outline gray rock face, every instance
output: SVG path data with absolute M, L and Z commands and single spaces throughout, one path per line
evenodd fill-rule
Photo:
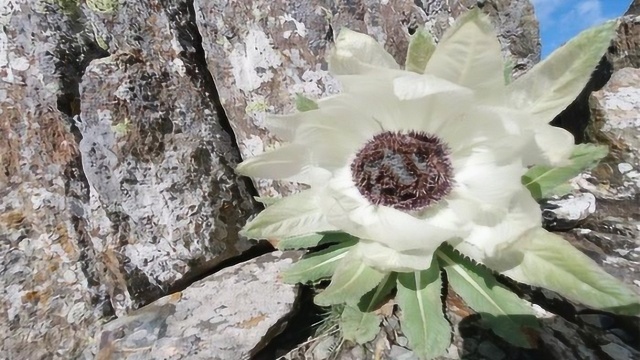
M 629 10 L 626 15 L 620 19 L 620 25 L 607 58 L 612 64 L 615 71 L 626 67 L 640 68 L 640 15 L 637 11 L 640 7 L 636 4 L 635 14 L 632 6 Z
M 207 88 L 206 77 L 196 60 L 195 48 L 184 40 L 190 28 L 180 28 L 178 22 L 187 14 L 171 16 L 170 9 L 158 12 L 156 7 L 162 4 L 153 2 L 125 2 L 116 10 L 107 14 L 89 13 L 97 36 L 108 37 L 108 48 L 115 54 L 90 63 L 80 85 L 81 114 L 78 124 L 82 137 L 80 148 L 84 169 L 90 188 L 91 216 L 87 219 L 93 245 L 105 256 L 105 281 L 118 315 L 165 294 L 168 288 L 184 282 L 226 259 L 239 254 L 251 245 L 237 234 L 247 217 L 257 210 L 247 191 L 234 174 L 237 153 L 220 123 L 216 107 L 211 98 L 215 89 Z
M 97 254 L 91 243 L 85 219 L 88 212 L 88 188 L 83 176 L 76 136 L 70 115 L 66 110 L 65 81 L 79 75 L 61 65 L 65 55 L 76 51 L 71 40 L 75 33 L 69 19 L 48 5 L 31 6 L 22 1 L 0 3 L 0 359 L 32 359 L 73 358 L 79 354 L 87 343 L 88 334 L 94 332 L 100 319 L 111 315 L 108 293 L 100 282 L 96 264 Z
M 638 115 L 640 111 L 640 69 L 634 68 L 624 68 L 615 72 L 606 86 L 599 91 L 592 94 L 591 101 L 593 112 L 593 120 L 589 130 L 590 137 L 611 147 L 613 157 L 630 165 L 632 169 L 626 169 L 625 164 L 618 170 L 633 177 L 633 171 L 638 172 L 640 165 L 640 119 Z
M 553 199 L 545 201 L 542 207 L 543 227 L 558 231 L 571 229 L 576 227 L 583 221 L 596 211 L 596 199 L 594 195 L 588 192 L 569 194 L 558 199 Z
M 383 44 L 399 64 L 403 64 L 409 38 L 409 31 L 424 25 L 439 36 L 450 24 L 450 18 L 459 16 L 464 10 L 475 5 L 477 1 L 411 0 L 372 1 L 354 0 L 337 2 L 318 0 L 300 2 L 290 0 L 241 2 L 227 1 L 199 1 L 195 2 L 198 27 L 202 36 L 209 69 L 216 81 L 222 103 L 229 118 L 243 157 L 251 157 L 274 145 L 276 141 L 262 126 L 266 113 L 286 113 L 292 111 L 295 94 L 300 93 L 311 98 L 321 98 L 339 91 L 339 84 L 328 74 L 324 58 L 334 38 L 342 27 L 370 34 Z M 513 58 L 519 71 L 528 69 L 539 57 L 538 28 L 529 1 L 506 0 L 486 2 L 485 8 L 496 24 L 507 56 Z M 269 180 L 257 180 L 256 185 L 261 195 L 271 196 L 291 193 L 298 189 L 297 185 Z
M 640 195 L 640 154 L 638 150 L 640 134 L 640 96 L 640 69 L 625 68 L 617 71 L 605 87 L 591 96 L 592 122 L 588 130 L 589 137 L 595 141 L 609 146 L 610 154 L 597 168 L 574 179 L 575 187 L 593 193 L 597 201 L 597 210 L 593 217 L 578 229 L 573 230 L 573 237 L 586 252 L 606 269 L 626 282 L 632 287 L 640 291 L 640 283 L 637 279 L 640 275 L 640 217 L 638 210 L 638 202 Z
M 249 247 L 249 241 L 237 237 L 238 228 L 257 210 L 248 191 L 232 170 L 240 156 L 223 126 L 213 84 L 198 54 L 195 27 L 186 2 L 174 1 L 168 4 L 152 1 L 138 3 L 42 1 L 13 1 L 0 3 L 0 288 L 0 358 L 14 359 L 77 358 L 89 344 L 100 322 L 164 295 L 173 287 L 182 285 Z M 114 54 L 106 59 L 92 60 L 110 55 L 99 44 Z
M 126 316 L 105 325 L 102 333 L 97 336 L 100 346 L 97 358 L 101 360 L 114 359 L 177 359 L 236 360 L 247 359 L 264 345 L 263 338 L 270 332 L 278 332 L 292 310 L 297 294 L 297 286 L 283 284 L 280 280 L 280 273 L 300 257 L 295 253 L 274 252 L 223 270 L 193 284 L 185 290 L 160 299 Z

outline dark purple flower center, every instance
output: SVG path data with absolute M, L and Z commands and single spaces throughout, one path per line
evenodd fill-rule
M 453 169 L 449 156 L 449 148 L 437 137 L 429 134 L 413 132 L 408 133 L 384 132 L 373 137 L 357 154 L 351 165 L 352 178 L 361 194 L 373 204 L 388 206 L 401 210 L 418 210 L 429 206 L 439 201 L 451 191 L 453 184 Z

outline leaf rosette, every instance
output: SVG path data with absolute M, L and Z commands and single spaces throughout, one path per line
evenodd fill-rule
M 315 298 L 318 305 L 347 304 L 344 319 L 358 319 L 346 326 L 350 338 L 364 340 L 374 335 L 370 328 L 379 322 L 371 312 L 374 304 L 362 305 L 364 299 L 380 301 L 397 286 L 397 301 L 405 313 L 403 326 L 414 348 L 425 357 L 438 355 L 448 348 L 449 333 L 429 331 L 429 326 L 440 329 L 448 325 L 440 308 L 434 305 L 441 293 L 440 270 L 441 265 L 467 302 L 479 312 L 487 312 L 490 327 L 507 337 L 513 328 L 524 324 L 513 320 L 533 315 L 513 294 L 498 286 L 488 269 L 474 273 L 474 262 L 530 285 L 547 287 L 594 307 L 627 309 L 638 301 L 634 294 L 557 236 L 542 231 L 540 209 L 536 199 L 554 192 L 568 176 L 590 166 L 602 156 L 602 149 L 575 148 L 572 134 L 548 124 L 580 94 L 611 38 L 616 24 L 612 22 L 587 30 L 515 81 L 506 74 L 500 45 L 489 19 L 477 9 L 462 16 L 443 36 L 437 46 L 430 35 L 421 29 L 411 39 L 404 70 L 373 37 L 344 29 L 337 36 L 335 46 L 328 59 L 330 72 L 342 83 L 342 93 L 316 101 L 297 96 L 298 113 L 267 117 L 266 128 L 285 142 L 283 146 L 243 161 L 236 171 L 249 177 L 287 180 L 309 185 L 308 189 L 274 202 L 243 228 L 245 237 L 276 239 L 283 250 L 329 245 L 299 261 L 284 277 L 290 282 L 314 282 L 331 277 L 331 284 Z M 551 265 L 556 274 L 547 280 L 531 267 Z M 564 265 L 544 248 L 551 248 L 572 259 Z M 527 345 L 522 336 L 513 339 L 514 343 Z M 507 322 L 493 317 L 506 316 Z

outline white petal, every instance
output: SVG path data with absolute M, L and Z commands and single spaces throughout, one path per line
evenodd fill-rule
M 496 252 L 500 251 L 516 241 L 528 231 L 541 226 L 541 212 L 538 204 L 533 199 L 527 189 L 523 189 L 514 196 L 507 211 L 498 211 L 476 219 L 474 228 L 467 237 L 457 244 L 455 243 L 455 248 L 464 254 L 478 261 L 483 263 L 486 258 L 490 258 L 495 256 Z
M 343 28 L 340 32 L 336 39 L 335 46 L 328 60 L 329 64 L 329 71 L 333 74 L 337 75 L 348 74 L 359 74 L 374 71 L 378 68 L 398 69 L 399 67 L 393 57 L 375 39 L 368 35 L 360 33 Z
M 239 164 L 236 169 L 236 172 L 242 175 L 256 178 L 275 179 L 291 181 L 307 184 L 320 184 L 325 183 L 331 176 L 330 172 L 317 166 L 316 164 L 312 163 L 311 156 L 305 147 L 295 144 L 287 144 L 277 149 L 269 151 L 246 160 Z
M 299 125 L 303 122 L 304 117 L 304 113 L 297 112 L 299 113 L 294 113 L 282 115 L 277 115 L 267 114 L 264 126 L 269 132 L 284 141 L 291 142 L 294 138 L 295 131 Z M 312 111 L 318 111 L 317 109 Z
M 407 72 L 401 73 L 399 72 L 393 76 L 373 76 L 369 77 L 355 76 L 340 76 L 339 79 L 347 90 L 346 96 L 351 96 L 349 104 L 360 112 L 368 114 L 369 118 L 374 119 L 380 128 L 385 131 L 423 131 L 434 135 L 440 127 L 460 117 L 469 108 L 473 101 L 473 94 L 462 87 L 460 91 L 442 92 L 410 100 L 400 100 L 393 92 L 394 79 L 405 76 Z M 352 94 L 357 92 L 358 96 Z
M 488 18 L 478 10 L 472 10 L 458 19 L 454 25 L 446 31 L 427 65 L 424 73 L 434 75 L 471 89 L 475 91 L 477 96 L 485 101 L 502 99 L 504 89 L 503 70 L 503 62 L 500 45 L 493 27 Z
M 513 146 L 515 142 L 513 138 L 515 134 L 510 134 L 510 130 L 506 128 L 500 117 L 491 112 L 485 110 L 484 107 L 471 103 L 472 105 L 468 111 L 465 106 L 457 105 L 453 105 L 443 111 L 448 111 L 452 116 L 448 118 L 435 132 L 442 140 L 446 142 L 453 156 L 460 152 L 467 152 L 474 147 L 481 146 L 493 149 L 505 157 L 514 155 Z
M 534 141 L 529 143 L 527 148 L 525 148 L 525 161 L 527 165 L 533 165 L 535 164 L 555 166 L 563 166 L 568 165 L 571 154 L 574 148 L 574 139 L 573 135 L 564 129 L 545 124 L 541 125 L 535 126 L 533 130 L 534 134 Z
M 426 96 L 440 93 L 455 92 L 467 92 L 470 96 L 473 92 L 469 89 L 458 85 L 454 83 L 440 78 L 436 76 L 429 75 L 411 74 L 411 73 L 404 76 L 397 77 L 393 81 L 394 94 L 401 100 L 409 100 L 421 98 Z
M 372 205 L 361 195 L 351 179 L 349 170 L 345 169 L 334 174 L 327 191 L 327 196 L 323 197 L 323 207 L 329 222 L 355 236 L 378 242 L 401 252 L 418 249 L 422 251 L 434 251 L 443 242 L 451 238 L 458 236 L 465 231 L 465 225 L 454 212 L 443 204 L 433 206 L 419 214 L 411 214 L 385 206 Z
M 474 200 L 481 206 L 497 207 L 501 208 L 507 206 L 514 194 L 521 190 L 521 177 L 527 171 L 519 158 L 514 158 L 511 162 L 504 164 L 498 163 L 498 158 L 494 152 L 489 149 L 476 147 L 471 155 L 465 158 L 453 158 L 455 188 L 457 193 L 464 198 Z
M 354 107 L 340 106 L 324 106 L 322 110 L 322 118 L 310 119 L 298 127 L 296 131 L 295 143 L 309 150 L 312 163 L 331 170 L 347 166 L 350 158 L 355 155 L 360 148 L 376 134 L 381 131 L 380 124 L 365 112 L 357 111 Z M 340 101 L 348 101 L 348 97 L 344 96 Z
M 433 254 L 432 250 L 413 250 L 406 252 L 399 252 L 378 242 L 361 239 L 353 248 L 354 255 L 367 265 L 381 271 L 392 272 L 408 272 L 424 270 L 430 266 Z
M 241 233 L 242 235 L 258 239 L 269 239 L 274 238 L 278 239 L 287 237 L 300 236 L 319 232 L 339 230 L 326 221 L 326 217 L 319 206 L 318 190 L 314 189 L 310 189 L 284 198 L 274 204 L 269 206 L 264 210 L 255 218 L 246 224 Z
M 508 90 L 511 96 L 511 106 L 521 109 L 534 115 L 539 123 L 548 123 L 576 99 L 587 83 L 593 71 L 608 47 L 617 27 L 614 20 L 603 25 L 586 30 L 577 36 L 509 85 Z

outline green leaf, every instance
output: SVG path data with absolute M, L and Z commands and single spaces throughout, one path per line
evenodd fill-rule
M 358 259 L 346 256 L 339 264 L 335 270 L 329 286 L 323 291 L 315 297 L 314 302 L 320 306 L 327 306 L 335 304 L 346 303 L 350 305 L 356 305 L 362 296 L 372 289 L 377 286 L 384 277 L 384 273 L 368 266 Z
M 421 27 L 412 35 L 409 43 L 405 66 L 405 70 L 415 72 L 421 74 L 423 73 L 428 62 L 436 48 L 435 42 L 431 34 L 425 29 Z
M 512 58 L 509 58 L 505 61 L 503 70 L 504 72 L 504 77 L 505 83 L 506 85 L 510 84 L 513 80 L 513 72 L 515 64 Z
M 351 240 L 330 247 L 321 251 L 316 252 L 306 256 L 297 262 L 288 269 L 283 272 L 283 281 L 287 283 L 301 283 L 314 282 L 322 279 L 331 277 L 342 259 L 346 256 L 351 247 L 357 243 L 357 240 Z
M 434 257 L 430 268 L 426 270 L 412 273 L 398 273 L 397 289 L 398 288 L 396 299 L 402 311 L 401 322 L 401 327 L 404 334 L 408 339 L 414 353 L 423 359 L 430 359 L 444 354 L 451 343 L 451 328 L 442 311 L 441 297 L 442 293 L 442 282 L 440 276 L 440 269 L 436 258 Z
M 392 291 L 396 284 L 397 277 L 397 273 L 388 273 L 375 288 L 370 291 L 363 296 L 358 303 L 358 307 L 361 311 L 366 312 L 370 312 L 375 310 L 383 301 L 388 294 Z
M 522 331 L 522 327 L 537 327 L 537 322 L 533 309 L 516 295 L 498 282 L 489 270 L 462 257 L 449 247 L 443 246 L 438 250 L 437 255 L 447 274 L 447 278 L 454 291 L 463 298 L 466 304 L 479 313 L 484 321 L 495 333 L 514 345 L 529 348 L 533 345 Z
M 266 239 L 277 239 L 311 234 L 320 232 L 338 230 L 327 222 L 324 214 L 316 203 L 316 197 L 313 190 L 305 190 L 305 191 L 286 197 L 265 209 L 252 220 L 245 225 L 240 234 L 249 238 Z
M 338 232 L 330 232 L 326 233 L 315 233 L 313 234 L 286 238 L 279 241 L 276 247 L 280 250 L 287 250 L 309 248 L 328 244 L 345 242 L 346 241 L 358 239 L 346 233 Z
M 608 47 L 617 27 L 616 21 L 611 21 L 604 24 L 584 31 L 554 52 L 548 57 L 512 83 L 509 87 L 515 107 L 526 111 L 536 116 L 540 121 L 549 122 L 572 102 L 573 102 L 584 88 L 596 66 Z
M 380 316 L 374 313 L 374 310 L 384 301 L 385 297 L 389 294 L 396 284 L 397 273 L 387 273 L 376 287 L 362 296 L 357 306 L 347 306 L 342 316 L 341 323 L 341 328 L 345 339 L 354 341 L 360 344 L 373 340 L 373 339 L 379 331 L 379 325 L 381 320 Z
M 522 182 L 527 188 L 536 200 L 547 198 L 553 195 L 565 195 L 561 193 L 567 190 L 565 183 L 579 174 L 584 171 L 593 168 L 599 161 L 607 155 L 608 147 L 590 144 L 578 144 L 575 148 L 570 158 L 571 164 L 563 167 L 552 167 L 539 165 L 530 168 L 522 178 Z
M 373 340 L 380 330 L 381 317 L 371 312 L 363 312 L 356 306 L 347 305 L 344 309 L 340 321 L 340 327 L 344 338 L 359 344 L 363 344 Z
M 604 271 L 591 259 L 558 235 L 540 229 L 519 243 L 513 248 L 518 253 L 508 255 L 511 259 L 515 257 L 522 257 L 522 259 L 502 273 L 515 280 L 529 285 L 546 288 L 556 292 L 572 301 L 584 304 L 589 307 L 622 314 L 635 315 L 640 314 L 640 297 L 618 280 Z
M 296 94 L 295 105 L 297 110 L 301 112 L 309 111 L 311 110 L 315 110 L 319 108 L 317 103 L 314 101 L 310 99 L 299 93 Z

